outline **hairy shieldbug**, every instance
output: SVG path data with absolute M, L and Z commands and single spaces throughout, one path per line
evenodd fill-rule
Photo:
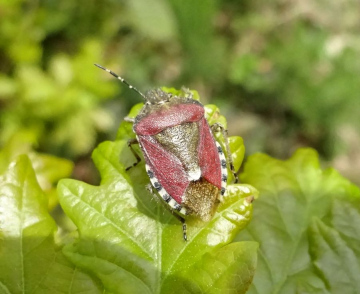
M 190 90 L 186 97 L 176 96 L 159 89 L 149 90 L 145 95 L 112 71 L 99 65 L 94 65 L 106 71 L 135 91 L 144 98 L 145 103 L 139 114 L 134 119 L 124 118 L 133 124 L 133 130 L 136 135 L 136 139 L 129 140 L 128 145 L 137 161 L 131 166 L 127 170 L 137 165 L 142 160 L 132 147 L 133 144 L 139 144 L 145 160 L 146 171 L 149 177 L 152 186 L 173 213 L 183 223 L 183 236 L 185 241 L 187 240 L 185 216 L 193 215 L 204 221 L 209 221 L 213 215 L 221 198 L 225 194 L 227 181 L 227 166 L 229 166 L 236 183 L 238 178 L 233 165 L 227 137 L 227 131 L 219 124 L 209 125 L 205 117 L 204 106 L 198 101 L 193 99 Z M 213 132 L 221 131 L 225 140 L 227 160 L 221 146 L 215 139 Z

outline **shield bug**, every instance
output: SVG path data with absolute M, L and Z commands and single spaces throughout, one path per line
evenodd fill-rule
M 228 175 L 227 170 L 228 164 L 233 174 L 236 183 L 238 179 L 232 162 L 230 150 L 227 138 L 227 131 L 219 124 L 210 126 L 205 118 L 205 110 L 203 105 L 192 97 L 192 93 L 188 91 L 186 97 L 173 95 L 160 89 L 151 90 L 143 94 L 122 78 L 110 70 L 95 63 L 98 68 L 105 70 L 142 96 L 146 102 L 135 119 L 125 119 L 133 123 L 133 130 L 136 135 L 136 139 L 129 140 L 128 144 L 137 161 L 131 166 L 126 169 L 136 166 L 142 159 L 131 146 L 138 143 L 145 159 L 146 170 L 153 188 L 171 211 L 183 224 L 183 238 L 187 240 L 185 219 L 186 215 L 193 215 L 204 221 L 209 221 L 213 215 L 221 198 L 225 194 Z M 227 160 L 221 146 L 215 139 L 213 132 L 220 132 L 224 135 Z

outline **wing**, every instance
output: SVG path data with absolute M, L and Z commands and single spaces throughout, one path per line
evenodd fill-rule
M 158 179 L 159 183 L 167 192 L 177 203 L 181 204 L 182 200 L 182 196 L 189 185 L 189 181 L 186 173 L 179 159 L 175 156 L 162 147 L 152 136 L 144 135 L 146 136 L 139 135 L 138 137 L 139 143 L 143 151 L 144 156 L 146 163 L 147 163 L 157 179 Z
M 200 139 L 198 148 L 199 160 L 199 164 L 201 169 L 202 175 L 208 182 L 221 189 L 222 185 L 222 165 L 225 165 L 226 169 L 226 161 L 220 163 L 219 151 L 214 138 L 212 134 L 209 126 L 204 116 L 199 122 L 199 127 Z

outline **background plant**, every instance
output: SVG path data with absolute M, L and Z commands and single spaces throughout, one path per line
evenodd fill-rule
M 356 0 L 344 0 L 329 4 L 325 1 L 274 1 L 267 3 L 260 1 L 189 1 L 155 0 L 150 3 L 146 1 L 106 1 L 100 4 L 95 1 L 61 1 L 2 1 L 0 8 L 1 19 L 0 28 L 0 143 L 5 144 L 13 134 L 24 129 L 35 134 L 39 150 L 74 159 L 81 165 L 83 156 L 88 154 L 98 141 L 113 136 L 122 117 L 139 98 L 131 92 L 126 98 L 119 99 L 119 93 L 124 88 L 92 66 L 94 61 L 110 67 L 144 90 L 157 86 L 185 86 L 198 89 L 205 102 L 215 101 L 230 118 L 229 133 L 241 133 L 247 141 L 248 152 L 261 151 L 286 159 L 298 146 L 311 146 L 317 149 L 323 158 L 330 160 L 354 180 L 358 179 L 359 157 L 356 147 L 359 142 L 357 116 L 359 112 L 358 93 L 359 57 L 360 44 L 358 36 L 359 13 Z
M 107 140 L 124 139 L 131 134 L 130 126 L 124 125 L 118 129 L 122 119 L 140 98 L 111 77 L 93 66 L 94 61 L 111 68 L 142 90 L 160 86 L 187 87 L 198 90 L 204 103 L 216 103 L 226 115 L 230 134 L 241 134 L 246 142 L 248 155 L 260 151 L 281 159 L 289 158 L 298 147 L 307 146 L 314 147 L 320 155 L 320 162 L 334 166 L 355 182 L 359 183 L 360 168 L 358 115 L 359 111 L 359 8 L 356 0 L 326 1 L 234 1 L 230 0 L 178 1 L 173 0 L 103 1 L 4 1 L 0 3 L 0 172 L 3 179 L 27 179 L 31 183 L 28 193 L 25 188 L 15 195 L 35 195 L 42 208 L 33 214 L 45 220 L 44 234 L 38 239 L 37 230 L 28 232 L 37 239 L 31 244 L 40 244 L 43 236 L 47 243 L 30 257 L 36 259 L 43 254 L 56 262 L 49 268 L 50 275 L 56 276 L 60 268 L 86 288 L 79 289 L 75 282 L 73 291 L 88 289 L 89 294 L 103 290 L 97 274 L 88 276 L 65 257 L 62 246 L 73 239 L 76 228 L 60 208 L 55 186 L 59 179 L 71 176 L 98 185 L 100 178 L 90 159 L 90 154 L 98 143 Z M 258 269 L 250 292 L 266 293 L 269 288 L 275 293 L 338 293 L 341 289 L 346 293 L 360 292 L 355 276 L 359 273 L 357 228 L 359 223 L 358 188 L 332 170 L 322 171 L 314 151 L 298 151 L 289 161 L 279 161 L 263 155 L 252 155 L 242 175 L 242 181 L 256 187 L 261 193 L 254 210 L 255 218 L 249 227 L 235 238 L 241 241 L 257 241 L 260 245 Z M 9 235 L 14 236 L 15 227 L 4 229 L 0 220 L 0 240 L 5 240 Z M 46 279 L 36 291 L 47 293 L 52 278 Z M 10 212 L 7 201 L 1 203 L 0 218 Z M 273 252 L 279 243 L 289 261 Z M 46 205 L 57 222 L 57 227 L 45 210 Z M 297 225 L 285 216 L 297 216 L 299 221 Z M 61 289 L 69 289 L 66 278 Z M 12 257 L 17 258 L 20 251 L 14 250 Z M 43 275 L 41 268 L 33 278 Z M 331 272 L 334 265 L 339 271 Z M 59 234 L 52 236 L 57 228 Z

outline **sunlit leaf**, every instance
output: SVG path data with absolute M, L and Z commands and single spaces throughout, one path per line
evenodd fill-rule
M 212 287 L 228 293 L 244 293 L 249 286 L 255 269 L 257 244 L 253 242 L 228 245 L 239 231 L 247 225 L 251 217 L 253 200 L 259 193 L 250 185 L 234 184 L 228 185 L 228 191 L 212 220 L 207 223 L 203 223 L 193 218 L 187 220 L 188 228 L 187 232 L 189 240 L 185 242 L 182 235 L 182 225 L 168 210 L 165 205 L 146 189 L 149 179 L 145 171 L 144 160 L 135 167 L 127 171 L 125 169 L 134 163 L 135 159 L 127 145 L 126 139 L 113 142 L 104 142 L 93 152 L 93 158 L 102 178 L 100 186 L 93 186 L 73 180 L 62 180 L 58 186 L 60 201 L 64 210 L 79 229 L 80 239 L 64 249 L 64 253 L 73 263 L 97 276 L 108 291 L 116 293 L 179 293 L 188 287 L 199 287 L 207 292 Z M 243 148 L 242 139 L 232 139 L 229 147 L 237 153 L 236 165 L 240 164 Z M 127 138 L 134 135 L 130 133 L 131 123 L 123 122 L 118 133 L 118 137 Z M 215 257 L 221 263 L 229 265 L 209 276 L 205 274 L 214 272 L 214 265 L 212 261 Z M 141 106 L 137 104 L 130 113 L 128 117 L 134 117 Z M 244 275 L 241 280 L 238 275 Z M 200 267 L 204 272 L 199 272 Z
M 71 174 L 73 166 L 72 162 L 66 159 L 60 158 L 50 155 L 35 152 L 33 148 L 36 144 L 35 135 L 31 132 L 22 131 L 12 136 L 10 140 L 0 150 L 0 174 L 2 174 L 7 168 L 10 162 L 22 154 L 27 154 L 31 160 L 39 184 L 42 190 L 46 193 L 49 198 L 49 208 L 50 210 L 55 207 L 58 203 L 56 192 L 56 185 L 58 180 L 65 177 L 69 177 Z
M 174 275 L 183 275 L 184 271 L 201 260 L 204 254 L 218 249 L 230 242 L 237 232 L 246 226 L 251 217 L 252 206 L 250 201 L 258 194 L 251 186 L 235 185 L 229 187 L 229 194 L 219 208 L 218 212 L 208 224 L 202 224 L 194 220 L 188 220 L 188 231 L 189 241 L 185 242 L 182 238 L 181 224 L 162 204 L 157 202 L 144 186 L 149 182 L 143 163 L 127 172 L 124 168 L 132 164 L 132 156 L 125 141 L 104 142 L 95 151 L 93 157 L 102 177 L 102 182 L 99 188 L 71 180 L 61 180 L 59 187 L 61 205 L 67 214 L 78 227 L 81 238 L 79 242 L 66 248 L 65 253 L 68 258 L 78 266 L 95 274 L 104 284 L 107 289 L 116 293 L 123 293 L 127 291 L 133 293 L 153 293 L 161 289 L 166 293 L 173 291 L 173 287 L 164 289 L 168 279 L 172 279 Z M 248 253 L 252 265 L 257 256 L 251 245 Z M 191 280 L 191 271 L 184 276 Z M 124 288 L 118 288 L 119 282 Z M 243 262 L 238 259 L 239 265 Z M 122 163 L 118 161 L 120 156 Z
M 331 293 L 356 293 L 360 291 L 360 282 L 358 278 L 360 274 L 359 235 L 360 215 L 359 205 L 360 201 L 354 203 L 349 201 L 339 200 L 335 200 L 332 210 L 330 221 L 326 224 L 318 218 L 314 218 L 310 228 L 310 252 L 314 261 L 314 265 L 326 282 Z
M 77 293 L 81 292 L 90 294 L 102 293 L 102 288 L 97 282 L 68 262 L 63 255 L 60 248 L 54 244 L 54 234 L 57 228 L 55 223 L 48 212 L 47 199 L 41 190 L 36 180 L 35 174 L 30 161 L 27 156 L 21 155 L 15 161 L 11 163 L 8 169 L 0 178 L 0 293 L 62 293 Z
M 323 257 L 323 269 L 328 268 L 334 275 L 337 268 L 330 254 L 326 256 L 325 245 L 321 245 L 321 240 L 325 238 L 324 234 L 329 236 L 331 229 L 327 232 L 318 222 L 313 223 L 313 218 L 326 219 L 332 208 L 333 202 L 338 199 L 340 201 L 360 199 L 360 190 L 332 169 L 321 170 L 316 152 L 310 149 L 299 149 L 293 157 L 286 161 L 277 160 L 262 154 L 257 154 L 250 157 L 241 178 L 245 182 L 258 188 L 261 196 L 256 202 L 253 221 L 237 238 L 237 240 L 252 240 L 260 243 L 260 250 L 258 266 L 253 285 L 248 293 L 329 293 L 341 293 L 334 290 L 342 285 L 329 273 L 325 279 L 315 268 L 321 265 L 310 253 L 315 249 L 313 243 L 309 242 L 308 229 L 312 226 L 312 240 L 318 240 L 319 248 L 315 251 Z M 350 276 L 348 287 L 356 289 L 357 285 L 351 283 Z M 329 279 L 337 285 L 329 290 Z M 350 218 L 346 215 L 337 218 L 344 225 L 343 217 Z M 359 220 L 355 218 L 355 227 L 360 225 Z M 349 234 L 350 238 L 354 238 L 354 233 Z M 344 208 L 341 214 L 346 214 Z M 330 243 L 335 244 L 333 239 Z

